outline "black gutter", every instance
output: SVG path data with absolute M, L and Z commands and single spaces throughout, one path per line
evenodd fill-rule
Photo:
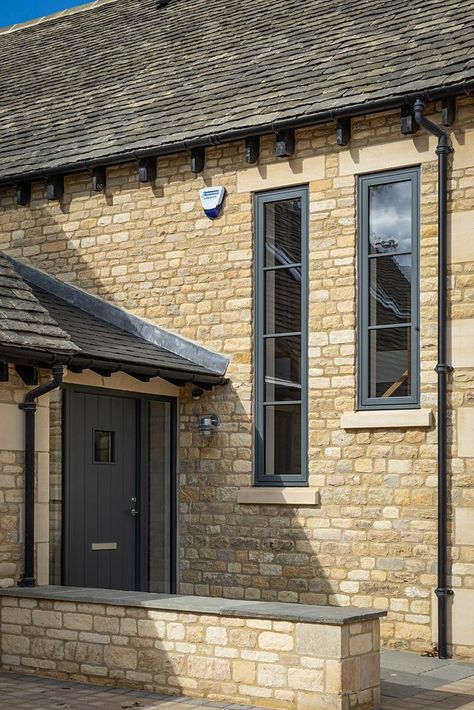
M 334 121 L 340 118 L 349 118 L 396 109 L 405 106 L 410 106 L 421 97 L 426 101 L 435 101 L 443 98 L 470 95 L 474 92 L 474 79 L 442 87 L 416 91 L 394 97 L 364 102 L 337 109 L 321 111 L 251 127 L 226 131 L 189 140 L 183 140 L 156 147 L 127 151 L 89 160 L 83 160 L 47 168 L 42 168 L 0 177 L 0 186 L 12 185 L 22 182 L 44 179 L 55 174 L 64 175 L 89 170 L 95 167 L 123 163 L 149 157 L 168 155 L 179 153 L 199 147 L 208 147 L 243 140 L 249 137 L 274 133 L 289 128 L 302 128 Z
M 63 368 L 60 364 L 52 367 L 52 380 L 28 392 L 19 408 L 25 411 L 25 521 L 24 544 L 24 573 L 18 583 L 19 587 L 36 587 L 35 570 L 34 533 L 35 512 L 35 423 L 37 406 L 36 399 L 60 386 L 63 378 Z
M 438 658 L 443 659 L 448 658 L 447 645 L 447 599 L 454 592 L 447 585 L 447 506 L 448 502 L 447 481 L 447 378 L 452 369 L 447 363 L 447 200 L 448 178 L 448 155 L 453 152 L 450 140 L 445 130 L 426 118 L 424 114 L 424 103 L 419 98 L 414 104 L 414 115 L 416 122 L 438 138 L 436 153 L 438 157 L 438 361 L 435 369 L 438 380 L 438 497 L 438 585 L 435 591 L 438 601 Z

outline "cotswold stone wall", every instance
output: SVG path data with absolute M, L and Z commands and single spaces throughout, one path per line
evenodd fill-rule
M 23 467 L 24 461 L 22 431 L 23 416 L 18 408 L 18 404 L 22 399 L 22 392 L 21 381 L 12 368 L 9 368 L 9 383 L 0 383 L 0 588 L 14 585 L 22 570 L 21 517 L 24 496 L 23 491 Z
M 33 671 L 53 677 L 132 687 L 151 691 L 262 705 L 267 707 L 297 710 L 369 710 L 379 703 L 379 619 L 335 625 L 220 616 L 206 614 L 152 610 L 140 607 L 0 597 L 2 668 L 24 673 Z
M 294 159 L 275 162 L 272 138 L 264 137 L 259 166 L 246 167 L 242 142 L 206 150 L 206 171 L 195 177 L 189 170 L 189 157 L 183 154 L 157 160 L 158 177 L 154 185 L 139 185 L 135 165 L 109 168 L 107 194 L 92 194 L 87 173 L 66 178 L 62 203 L 47 202 L 43 183 L 35 183 L 29 208 L 16 207 L 12 189 L 0 193 L 0 246 L 9 253 L 231 357 L 230 383 L 193 402 L 189 390 L 183 391 L 180 422 L 180 591 L 193 594 L 324 604 L 373 606 L 389 610 L 381 629 L 386 644 L 424 652 L 433 645 L 433 591 L 436 586 L 436 432 L 429 418 L 436 415 L 436 375 L 437 229 L 435 140 L 421 130 L 414 136 L 401 136 L 398 112 L 353 120 L 353 139 L 347 148 L 336 147 L 334 126 L 328 125 L 298 131 Z M 320 505 L 239 504 L 238 491 L 251 485 L 253 472 L 252 443 L 252 192 L 305 183 L 310 189 L 309 486 L 320 491 Z M 361 422 L 344 429 L 342 414 L 355 411 L 356 363 L 356 175 L 420 164 L 421 170 L 421 387 L 425 424 L 412 423 L 408 414 L 395 424 L 381 412 L 375 429 Z M 474 387 L 473 224 L 474 216 L 474 106 L 471 98 L 458 101 L 458 116 L 452 134 L 456 154 L 451 158 L 450 215 L 450 327 L 454 370 L 449 393 L 450 554 L 453 586 L 452 636 L 456 655 L 474 658 L 474 469 Z M 228 193 L 222 217 L 213 223 L 202 216 L 197 190 L 210 184 L 226 186 Z M 222 418 L 219 433 L 207 440 L 195 431 L 199 414 L 216 412 Z
M 0 587 L 8 587 L 16 584 L 23 572 L 24 496 L 24 413 L 17 407 L 23 400 L 29 388 L 25 386 L 13 367 L 9 367 L 9 381 L 0 383 Z M 36 453 L 35 462 L 37 474 L 35 492 L 35 526 L 36 576 L 42 585 L 48 582 L 47 568 L 48 564 L 49 548 L 48 517 L 49 483 L 49 399 L 46 395 L 39 403 L 36 418 Z

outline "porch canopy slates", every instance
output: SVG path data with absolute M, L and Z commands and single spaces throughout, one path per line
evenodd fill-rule
M 96 297 L 60 282 L 37 270 L 19 263 L 0 252 L 0 275 L 10 283 L 11 290 L 0 294 L 2 313 L 0 320 L 0 361 L 44 365 L 62 361 L 75 371 L 90 369 L 110 373 L 120 371 L 139 378 L 160 377 L 176 384 L 191 382 L 213 385 L 225 383 L 226 359 L 169 333 L 164 336 L 167 347 L 157 342 L 161 331 L 144 320 L 140 328 L 140 319 Z M 206 367 L 194 357 L 196 353 L 201 354 L 201 360 L 208 360 L 215 367 Z

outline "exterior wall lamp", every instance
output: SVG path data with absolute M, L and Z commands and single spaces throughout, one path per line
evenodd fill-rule
M 218 415 L 213 414 L 201 417 L 199 423 L 198 427 L 198 431 L 206 436 L 210 436 L 213 432 L 217 431 L 218 427 L 220 423 L 220 419 Z

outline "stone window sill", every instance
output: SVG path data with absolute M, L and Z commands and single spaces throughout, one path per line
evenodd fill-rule
M 434 422 L 432 409 L 424 409 L 388 410 L 382 410 L 351 412 L 344 413 L 341 417 L 341 424 L 342 428 L 347 430 L 356 429 L 387 429 L 394 428 L 398 429 L 415 428 L 428 428 L 432 426 Z
M 237 502 L 240 504 L 283 505 L 306 506 L 311 506 L 318 505 L 320 501 L 319 490 L 299 487 L 291 488 L 249 487 L 238 490 Z

